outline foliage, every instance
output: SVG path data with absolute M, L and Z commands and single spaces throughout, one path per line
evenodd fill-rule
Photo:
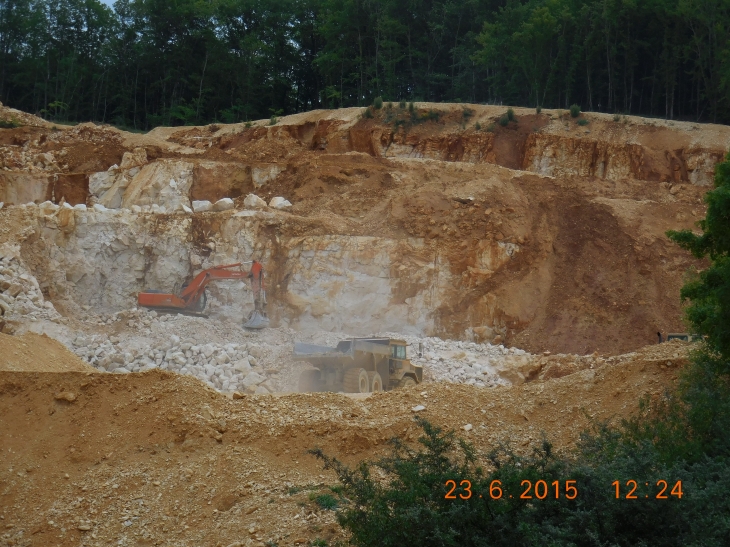
M 310 499 L 316 503 L 320 508 L 328 510 L 335 510 L 338 506 L 338 502 L 336 498 L 330 494 L 318 494 L 320 495 L 313 494 L 315 495 L 310 495 Z
M 509 108 L 506 114 L 509 121 L 515 121 L 515 114 L 513 109 L 511 108 Z
M 373 102 L 373 105 L 375 109 L 381 109 L 383 106 L 383 101 L 382 97 L 379 96 L 375 98 Z
M 480 131 L 482 128 L 480 122 L 476 122 L 475 125 L 475 129 L 476 131 Z
M 278 123 L 278 119 L 276 115 L 271 115 L 269 123 L 270 126 L 276 125 Z
M 536 108 L 536 114 L 541 114 L 542 110 L 542 108 L 539 104 Z
M 21 126 L 20 122 L 16 119 L 12 118 L 8 120 L 4 119 L 0 119 L 0 128 L 9 129 L 16 128 Z
M 0 102 L 59 121 L 95 120 L 145 130 L 157 124 L 202 124 L 218 120 L 231 123 L 270 117 L 270 105 L 287 113 L 312 109 L 370 105 L 376 97 L 411 97 L 425 101 L 454 101 L 567 107 L 571 102 L 584 101 L 588 109 L 729 123 L 730 117 L 730 4 L 716 0 L 659 0 L 648 2 L 605 0 L 512 0 L 401 2 L 394 0 L 205 0 L 118 0 L 113 9 L 98 0 L 6 0 L 0 4 Z
M 589 120 L 585 119 L 586 118 L 582 118 L 576 121 L 577 125 L 581 126 L 585 126 L 589 124 Z
M 503 114 L 499 119 L 499 124 L 504 127 L 505 127 L 508 125 L 510 120 L 508 114 Z
M 399 108 L 401 109 L 405 109 L 406 106 L 406 102 L 404 100 L 400 100 L 402 101 L 399 101 Z
M 681 298 L 691 303 L 686 310 L 686 317 L 696 332 L 705 336 L 710 350 L 730 359 L 730 153 L 723 162 L 717 164 L 714 181 L 714 189 L 706 194 L 707 211 L 705 219 L 697 222 L 702 234 L 694 234 L 691 230 L 671 231 L 666 234 L 682 247 L 690 251 L 697 258 L 709 257 L 712 262 L 709 268 L 695 274 L 692 278 L 681 290 Z
M 534 545 L 649 545 L 663 547 L 686 545 L 723 545 L 730 531 L 726 516 L 730 503 L 724 493 L 730 485 L 730 466 L 727 459 L 709 458 L 693 463 L 662 463 L 660 451 L 650 441 L 634 441 L 619 431 L 599 424 L 591 434 L 583 434 L 579 451 L 570 459 L 556 457 L 549 442 L 543 440 L 528 457 L 520 457 L 504 446 L 481 458 L 472 445 L 422 419 L 416 419 L 423 430 L 418 450 L 393 439 L 392 454 L 375 462 L 361 462 L 354 470 L 316 450 L 311 451 L 339 476 L 348 502 L 338 513 L 338 522 L 352 534 L 352 544 L 360 547 L 441 545 L 490 546 Z M 640 500 L 625 500 L 631 489 L 625 482 L 636 479 Z M 656 499 L 662 480 L 667 481 L 666 499 Z M 575 486 L 578 494 L 572 501 L 565 496 L 573 493 L 567 486 Z M 522 499 L 526 482 L 530 480 L 529 499 Z M 614 483 L 620 481 L 620 499 L 616 499 Z M 471 496 L 466 492 L 464 480 L 470 481 Z M 535 489 L 539 481 L 545 481 L 546 488 Z M 452 500 L 445 497 L 455 484 Z M 554 498 L 556 480 L 560 498 Z M 676 482 L 681 481 L 681 500 Z
M 491 133 L 492 133 L 495 131 L 496 127 L 497 126 L 493 123 L 491 123 L 487 126 L 486 130 Z
M 367 119 L 371 119 L 374 117 L 372 112 L 370 108 L 366 108 L 363 112 L 362 117 Z
M 571 117 L 576 118 L 580 115 L 581 111 L 581 109 L 580 105 L 576 104 L 572 104 L 570 107 L 570 113 Z

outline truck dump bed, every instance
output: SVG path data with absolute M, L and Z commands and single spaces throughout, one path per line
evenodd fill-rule
M 358 338 L 341 341 L 336 348 L 311 344 L 296 342 L 294 346 L 293 357 L 296 360 L 308 360 L 326 358 L 334 358 L 353 357 L 356 351 L 376 354 L 386 356 L 390 356 L 390 339 L 386 338 Z

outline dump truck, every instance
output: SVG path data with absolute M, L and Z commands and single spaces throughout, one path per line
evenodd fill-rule
M 352 393 L 365 393 L 389 390 L 421 383 L 423 378 L 423 370 L 421 366 L 415 365 L 407 358 L 405 341 L 391 338 L 352 338 L 339 342 L 336 348 L 296 342 L 294 347 L 293 356 L 294 360 L 310 362 L 314 368 L 304 370 L 299 377 L 299 392 L 330 391 Z

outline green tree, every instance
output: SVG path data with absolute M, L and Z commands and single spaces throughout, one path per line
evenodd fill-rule
M 689 230 L 667 232 L 669 237 L 698 258 L 710 257 L 711 265 L 683 287 L 681 293 L 682 299 L 691 302 L 686 311 L 688 321 L 698 333 L 706 336 L 710 349 L 720 354 L 726 359 L 730 359 L 730 154 L 717 166 L 714 180 L 715 188 L 706 194 L 705 199 L 708 206 L 706 217 L 697 224 L 702 234 L 696 234 Z

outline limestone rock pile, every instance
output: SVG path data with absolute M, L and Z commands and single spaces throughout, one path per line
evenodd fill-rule
M 56 321 L 62 317 L 55 309 L 51 302 L 45 300 L 38 282 L 18 256 L 18 246 L 6 246 L 0 247 L 0 313 L 4 320 L 28 320 L 32 321 L 45 320 Z
M 225 325 L 202 318 L 179 315 L 159 315 L 155 312 L 135 309 L 97 318 L 97 323 L 116 327 L 120 335 L 82 334 L 75 337 L 72 345 L 75 353 L 94 367 L 108 372 L 121 373 L 138 372 L 157 368 L 194 376 L 213 388 L 223 392 L 241 392 L 265 394 L 284 389 L 279 369 L 275 364 L 291 351 L 291 343 L 273 344 L 262 343 L 255 339 L 256 335 L 234 325 Z
M 423 337 L 405 336 L 394 333 L 385 333 L 381 336 L 404 339 L 408 344 L 408 354 L 412 362 L 424 367 L 424 376 L 431 380 L 472 385 L 479 387 L 493 387 L 500 385 L 521 384 L 530 376 L 532 371 L 539 369 L 539 363 L 534 356 L 518 348 L 507 348 L 501 345 L 450 340 L 444 340 L 434 337 Z

